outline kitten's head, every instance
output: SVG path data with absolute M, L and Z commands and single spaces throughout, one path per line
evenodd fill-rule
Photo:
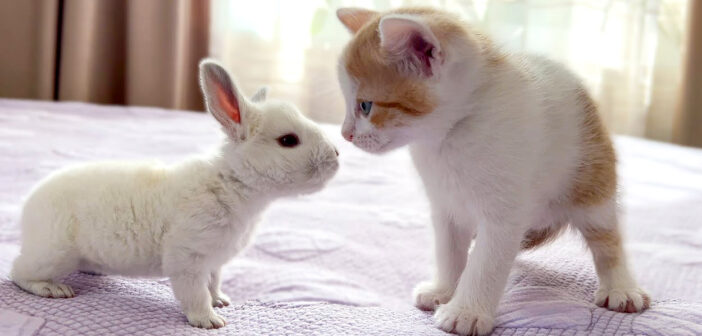
M 442 100 L 439 90 L 442 77 L 446 77 L 446 48 L 448 43 L 458 38 L 465 38 L 466 32 L 458 20 L 449 14 L 431 9 L 401 9 L 382 14 L 364 9 L 342 8 L 337 11 L 337 16 L 354 36 L 345 49 L 339 64 L 339 79 L 346 101 L 346 115 L 341 134 L 357 146 L 369 152 L 382 153 L 410 143 L 434 125 L 438 116 L 432 115 Z

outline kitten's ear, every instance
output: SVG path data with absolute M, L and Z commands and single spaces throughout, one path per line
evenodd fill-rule
M 336 13 L 339 19 L 346 27 L 350 32 L 355 34 L 360 28 L 373 18 L 380 14 L 375 11 L 359 8 L 339 8 Z
M 383 17 L 379 24 L 380 43 L 382 48 L 386 51 L 388 56 L 394 61 L 400 63 L 405 70 L 416 74 L 422 76 L 430 77 L 438 72 L 438 67 L 443 62 L 443 57 L 438 40 L 429 27 L 419 19 L 408 15 L 391 14 Z
M 268 91 L 268 87 L 264 86 L 265 87 L 261 87 L 251 98 L 251 101 L 254 102 L 262 102 L 266 100 Z
M 243 140 L 247 137 L 245 124 L 247 119 L 248 103 L 245 98 L 241 95 L 229 74 L 222 66 L 215 61 L 210 59 L 206 59 L 200 62 L 200 81 L 202 90 L 208 110 L 222 126 L 224 130 L 231 139 L 238 140 Z

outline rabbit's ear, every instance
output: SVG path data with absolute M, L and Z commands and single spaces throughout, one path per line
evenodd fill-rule
M 264 86 L 265 87 L 262 87 L 251 97 L 251 101 L 254 102 L 262 102 L 266 99 L 268 91 L 268 87 Z
M 226 70 L 214 60 L 206 59 L 200 63 L 200 80 L 202 89 L 206 104 L 208 110 L 222 126 L 224 130 L 230 138 L 234 139 L 243 140 L 247 138 L 245 123 L 246 125 L 248 103 L 244 97 L 239 91 L 236 85 Z

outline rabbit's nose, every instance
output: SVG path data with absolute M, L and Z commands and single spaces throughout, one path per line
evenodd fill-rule
M 334 147 L 334 151 L 337 157 L 339 156 L 339 153 L 337 149 L 335 148 Z

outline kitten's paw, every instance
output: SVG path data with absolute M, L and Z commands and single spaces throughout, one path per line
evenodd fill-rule
M 413 293 L 415 300 L 414 306 L 422 310 L 434 310 L 439 305 L 447 303 L 451 298 L 453 290 L 442 288 L 434 283 L 432 282 L 422 282 L 416 286 Z
M 218 293 L 212 296 L 212 306 L 215 307 L 222 308 L 226 306 L 229 306 L 231 302 L 231 299 L 225 294 L 221 292 Z
M 75 297 L 75 293 L 71 286 L 66 285 L 61 283 L 56 283 L 49 281 L 27 281 L 23 280 L 21 281 L 14 281 L 17 285 L 26 291 L 36 295 L 48 298 L 70 298 Z
M 196 314 L 187 315 L 187 318 L 190 325 L 195 327 L 207 329 L 217 329 L 227 325 L 224 319 L 212 311 L 204 315 L 194 315 Z
M 613 289 L 601 288 L 597 292 L 595 298 L 595 303 L 599 306 L 614 311 L 626 313 L 635 313 L 640 312 L 648 308 L 650 304 L 650 298 L 646 292 L 639 288 L 628 288 L 624 289 L 618 288 Z
M 451 303 L 439 306 L 434 315 L 437 326 L 444 331 L 461 335 L 487 335 L 492 331 L 494 321 L 492 316 L 467 307 L 462 307 Z

